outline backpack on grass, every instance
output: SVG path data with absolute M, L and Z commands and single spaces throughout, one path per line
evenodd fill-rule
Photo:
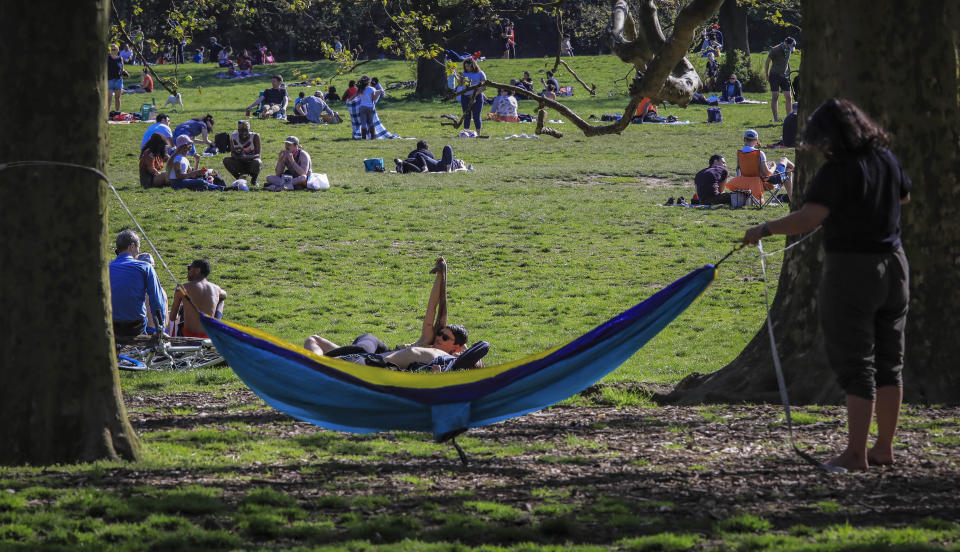
M 217 133 L 214 138 L 214 144 L 220 154 L 227 153 L 231 152 L 230 141 L 230 137 L 228 133 Z

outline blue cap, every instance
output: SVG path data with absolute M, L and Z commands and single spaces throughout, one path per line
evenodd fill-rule
M 758 138 L 758 134 L 755 130 L 751 129 L 748 129 L 744 134 L 744 139 L 757 140 Z

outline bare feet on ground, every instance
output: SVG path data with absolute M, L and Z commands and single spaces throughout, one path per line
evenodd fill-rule
M 885 449 L 879 449 L 875 446 L 868 451 L 867 458 L 869 465 L 878 466 L 892 465 L 894 462 L 894 457 L 892 448 Z
M 862 471 L 868 469 L 868 464 L 866 456 L 858 453 L 854 453 L 848 450 L 844 450 L 840 455 L 825 463 L 830 466 L 835 466 L 842 467 L 850 471 Z

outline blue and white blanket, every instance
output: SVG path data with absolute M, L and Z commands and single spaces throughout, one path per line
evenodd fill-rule
M 361 139 L 362 135 L 359 119 L 360 97 L 355 97 L 346 102 L 348 108 L 352 129 L 352 135 L 353 139 Z M 384 127 L 375 109 L 373 117 L 375 136 L 376 139 L 390 139 L 399 138 L 399 136 L 390 132 Z

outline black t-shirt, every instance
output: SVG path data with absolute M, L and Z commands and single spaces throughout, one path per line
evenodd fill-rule
M 728 176 L 728 171 L 725 167 L 719 166 L 712 166 L 699 171 L 695 176 L 694 182 L 698 199 L 702 202 L 706 201 L 720 194 L 720 185 Z
M 276 104 L 278 105 L 282 104 L 285 97 L 287 96 L 287 92 L 285 88 L 269 88 L 264 91 L 263 102 L 264 105 Z
M 903 171 L 897 158 L 885 148 L 877 148 L 860 154 L 829 160 L 817 173 L 806 196 L 806 201 L 823 205 L 831 210 L 823 224 L 825 233 L 824 243 L 825 251 L 833 253 L 882 253 L 894 251 L 901 246 L 900 233 L 901 200 L 907 196 L 912 187 L 912 182 Z
M 797 112 L 792 112 L 784 118 L 782 128 L 783 132 L 781 145 L 791 147 L 796 147 L 796 140 L 798 120 Z
M 108 80 L 113 80 L 121 78 L 121 73 L 123 70 L 123 63 L 121 57 L 114 58 L 108 55 L 107 58 L 107 76 Z

